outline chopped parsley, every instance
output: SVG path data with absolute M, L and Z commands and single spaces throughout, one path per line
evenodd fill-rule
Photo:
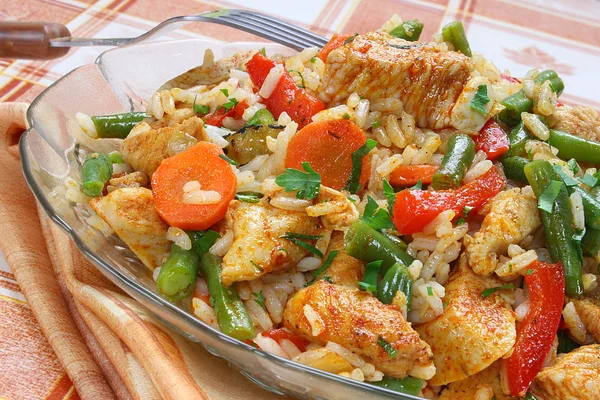
M 188 232 L 192 243 L 192 249 L 201 257 L 209 251 L 209 250 L 221 236 L 218 232 L 211 230 L 205 231 L 198 231 Z
M 321 236 L 323 235 L 311 235 L 303 234 L 292 232 L 286 232 L 284 236 L 287 239 L 291 238 L 305 240 L 317 240 L 323 237 Z
M 443 303 L 443 307 L 444 309 L 448 307 L 447 306 L 449 305 L 449 300 L 447 300 Z
M 229 94 L 228 89 L 220 89 L 220 92 L 224 94 L 225 97 L 229 97 Z
M 331 265 L 334 259 L 337 255 L 339 252 L 339 250 L 332 250 L 328 255 L 325 261 L 322 266 L 317 269 L 312 273 L 313 279 L 305 284 L 305 287 L 308 286 L 312 285 L 320 275 L 324 273 Z M 333 283 L 331 279 L 331 277 L 325 277 L 324 280 L 328 280 L 328 282 Z
M 468 218 L 470 212 L 475 208 L 470 206 L 465 206 L 462 211 L 462 214 L 464 218 Z
M 564 184 L 561 180 L 561 182 L 553 180 L 544 190 L 540 196 L 538 200 L 538 208 L 549 213 L 552 213 L 555 200 L 557 197 L 560 191 L 564 186 Z
M 363 221 L 373 228 L 379 231 L 386 229 L 394 229 L 394 225 L 392 221 L 391 217 L 388 211 L 380 207 L 379 205 L 372 197 L 368 196 L 368 200 L 364 210 L 363 217 L 362 216 Z
M 302 88 L 305 88 L 305 82 L 303 76 L 301 72 L 296 70 L 288 70 L 289 74 L 290 73 L 294 72 L 298 74 L 301 79 L 301 84 L 297 86 L 299 87 Z
M 351 118 L 350 114 L 346 113 L 345 112 L 342 116 L 343 119 L 345 119 L 349 120 Z
M 221 105 L 222 108 L 228 111 L 234 107 L 238 104 L 238 100 L 235 98 L 229 98 L 227 102 Z
M 431 286 L 428 286 L 427 288 L 427 292 L 428 296 L 433 296 L 433 290 Z
M 532 275 L 534 272 L 534 270 L 532 269 L 527 269 L 525 273 L 527 275 Z
M 327 276 L 323 278 L 322 279 L 322 280 L 327 281 L 329 283 L 333 284 L 333 281 L 331 277 Z
M 265 47 L 263 47 L 260 49 L 260 53 L 265 57 L 266 57 L 266 51 Z
M 396 194 L 393 188 L 387 180 L 388 179 L 384 179 L 383 182 L 383 191 L 384 195 L 387 199 L 388 203 L 388 210 L 391 216 L 392 213 L 395 201 Z
M 352 153 L 351 157 L 352 159 L 352 168 L 350 177 L 345 188 L 347 190 L 352 194 L 356 194 L 360 189 L 360 183 L 359 181 L 362 170 L 363 163 L 363 159 L 372 149 L 376 147 L 377 143 L 376 141 L 368 138 L 365 144 Z
M 490 102 L 487 92 L 487 85 L 479 85 L 476 93 L 472 100 L 470 105 L 471 109 L 475 110 L 482 114 L 487 114 L 487 112 L 484 105 Z
M 380 122 L 379 120 L 375 120 L 371 125 L 372 128 L 376 128 L 380 126 Z
M 583 261 L 583 250 L 581 242 L 586 232 L 586 229 L 584 225 L 584 228 L 580 230 L 576 230 L 572 237 L 573 243 L 574 241 L 574 246 L 577 250 L 580 261 Z
M 568 168 L 575 174 L 577 174 L 578 173 L 580 169 L 575 159 L 570 159 L 567 163 Z
M 373 293 L 377 292 L 377 283 L 379 272 L 381 268 L 383 261 L 381 260 L 368 263 L 365 268 L 365 272 L 362 281 L 358 283 L 359 287 L 364 290 Z
M 358 33 L 355 33 L 354 35 L 346 39 L 343 44 L 348 44 L 352 42 L 358 35 Z
M 561 178 L 565 184 L 566 186 L 570 187 L 579 186 L 579 182 L 568 175 L 566 174 L 561 166 L 556 164 L 552 164 L 554 165 L 552 166 L 555 171 Z
M 234 160 L 230 158 L 226 155 L 224 154 L 220 154 L 219 157 L 220 158 L 224 160 L 230 164 L 234 166 L 239 166 L 239 163 Z
M 265 301 L 264 295 L 263 294 L 261 290 L 259 293 L 253 293 L 254 301 L 262 308 L 266 311 L 266 307 L 264 303 Z
M 253 266 L 260 272 L 264 272 L 264 269 L 262 267 L 252 260 L 250 261 Z
M 248 192 L 240 192 L 235 194 L 235 198 L 238 200 L 249 203 L 258 203 L 263 196 L 263 194 L 258 192 L 246 191 Z
M 486 298 L 493 294 L 494 293 L 500 290 L 504 290 L 513 289 L 515 288 L 513 284 L 506 284 L 497 287 L 493 287 L 485 290 L 482 293 L 482 298 Z
M 286 168 L 286 172 L 276 177 L 275 181 L 277 185 L 281 186 L 287 192 L 297 191 L 296 196 L 297 198 L 310 200 L 316 198 L 319 192 L 321 181 L 320 175 L 315 171 L 312 168 L 308 162 L 303 162 L 302 166 L 305 172 L 296 169 Z
M 280 236 L 280 238 L 286 239 L 299 246 L 307 250 L 320 258 L 323 258 L 323 254 L 320 250 L 308 243 L 297 237 L 301 234 L 299 234 L 288 232 L 284 235 Z M 318 236 L 301 235 L 303 236 L 307 236 L 313 238 L 317 238 L 315 239 L 307 239 L 310 240 L 314 240 L 318 239 Z
M 200 105 L 196 104 L 196 102 L 197 94 L 194 99 L 193 108 L 194 113 L 199 114 L 207 115 L 210 111 L 210 109 L 208 105 Z
M 462 217 L 460 217 L 456 219 L 456 225 L 458 226 L 466 223 L 466 220 Z
M 590 174 L 586 173 L 583 178 L 579 179 L 581 183 L 591 187 L 595 187 L 598 183 L 598 178 Z
M 382 347 L 387 354 L 392 358 L 396 357 L 397 353 L 397 350 L 381 336 L 379 335 L 377 340 L 377 344 Z
M 420 180 L 418 180 L 416 184 L 408 189 L 411 190 L 421 190 L 423 185 L 422 186 L 422 181 Z
M 310 63 L 315 63 L 316 61 L 316 57 L 313 57 L 310 59 Z

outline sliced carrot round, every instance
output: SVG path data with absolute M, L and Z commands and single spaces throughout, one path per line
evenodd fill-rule
M 337 190 L 343 189 L 347 184 L 352 172 L 352 153 L 366 143 L 366 135 L 358 126 L 346 119 L 315 122 L 311 123 L 300 130 L 290 141 L 288 146 L 285 164 L 286 168 L 292 168 L 302 170 L 302 162 L 308 162 L 314 170 L 320 174 L 322 184 Z M 369 156 L 364 156 L 362 162 L 362 168 L 359 181 L 362 187 L 367 182 L 370 169 Z
M 163 161 L 153 175 L 151 183 L 155 206 L 162 219 L 172 226 L 187 230 L 206 230 L 224 217 L 227 211 L 229 203 L 234 197 L 237 183 L 236 178 L 228 162 L 219 157 L 224 154 L 221 148 L 213 143 L 201 142 L 187 150 Z M 202 191 L 216 191 L 220 196 L 219 202 L 215 204 L 189 204 L 184 202 L 184 185 L 191 181 L 199 181 Z

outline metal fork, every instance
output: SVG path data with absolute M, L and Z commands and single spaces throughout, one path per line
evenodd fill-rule
M 72 38 L 66 26 L 53 23 L 42 23 L 0 22 L 0 58 L 52 59 L 65 55 L 71 47 L 88 46 L 120 46 L 147 41 L 154 37 L 165 34 L 192 22 L 204 22 L 215 23 L 232 27 L 248 32 L 299 51 L 307 47 L 315 46 L 322 47 L 327 43 L 327 39 L 314 33 L 283 21 L 260 13 L 245 10 L 225 9 L 192 15 L 173 17 L 161 23 L 149 31 L 137 37 L 131 38 Z

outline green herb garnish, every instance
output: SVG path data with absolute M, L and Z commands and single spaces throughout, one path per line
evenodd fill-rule
M 568 168 L 574 173 L 572 174 L 576 174 L 578 173 L 580 169 L 575 159 L 570 159 L 567 163 Z
M 376 141 L 368 138 L 364 145 L 352 153 L 351 157 L 352 159 L 352 168 L 351 175 L 345 188 L 348 191 L 353 194 L 357 193 L 360 189 L 360 185 L 359 181 L 362 170 L 363 163 L 363 159 L 372 149 L 376 147 L 377 143 Z
M 264 303 L 265 301 L 264 295 L 263 294 L 261 290 L 259 293 L 253 293 L 254 301 L 262 308 L 266 311 L 266 307 Z
M 275 180 L 276 184 L 282 187 L 287 192 L 297 191 L 296 197 L 302 199 L 306 199 L 310 200 L 316 198 L 319 192 L 321 181 L 320 175 L 315 171 L 312 168 L 308 162 L 303 162 L 302 166 L 305 172 L 296 169 L 286 168 L 286 172 L 278 176 Z
M 500 290 L 504 290 L 513 289 L 515 288 L 513 284 L 506 284 L 497 287 L 493 287 L 485 290 L 482 293 L 482 298 L 486 298 L 493 294 L 494 293 Z
M 394 229 L 394 225 L 392 221 L 391 217 L 388 211 L 380 207 L 379 205 L 372 197 L 368 196 L 367 204 L 365 207 L 362 219 L 369 225 L 373 228 L 379 231 L 386 229 Z
M 235 194 L 235 198 L 238 200 L 249 203 L 258 203 L 263 196 L 265 196 L 261 193 L 257 192 L 248 191 L 246 192 L 240 192 Z
M 362 281 L 358 283 L 359 287 L 364 290 L 374 293 L 377 291 L 377 283 L 379 271 L 381 268 L 383 261 L 381 260 L 368 263 L 365 268 L 365 272 Z
M 396 357 L 397 353 L 397 350 L 381 336 L 378 336 L 377 343 L 377 344 L 383 348 L 388 355 L 392 358 Z
M 260 272 L 264 272 L 264 269 L 262 267 L 252 260 L 250 261 L 253 266 Z
M 297 237 L 298 234 L 289 232 L 284 235 L 280 236 L 280 238 L 286 239 L 299 246 L 305 249 L 314 254 L 320 258 L 323 258 L 323 253 L 315 247 L 308 243 Z M 313 238 L 308 240 L 314 240 Z M 317 238 L 319 237 L 313 236 Z M 312 237 L 312 236 L 306 235 Z
M 586 185 L 591 187 L 595 187 L 598 183 L 598 178 L 590 174 L 586 173 L 583 177 L 584 178 L 579 179 L 580 181 L 581 182 Z
M 235 98 L 229 98 L 227 102 L 221 105 L 222 108 L 228 111 L 234 107 L 238 104 L 238 100 Z
M 234 166 L 239 166 L 239 163 L 236 161 L 230 158 L 226 155 L 224 154 L 220 154 L 219 157 L 220 158 L 224 160 L 230 164 Z
M 420 180 L 418 180 L 416 184 L 408 189 L 411 190 L 421 190 L 423 185 L 422 186 L 422 181 Z
M 225 97 L 228 97 L 229 95 L 228 89 L 220 89 L 220 92 L 224 94 Z
M 560 191 L 564 186 L 563 182 L 553 180 L 544 190 L 540 196 L 538 200 L 538 208 L 549 213 L 552 213 L 555 200 L 557 197 Z
M 388 203 L 388 210 L 391 216 L 391 214 L 392 214 L 396 196 L 396 194 L 393 188 L 387 180 L 388 179 L 384 179 L 383 182 L 383 191 L 384 195 L 387 199 Z
M 571 177 L 565 173 L 561 166 L 556 164 L 551 165 L 555 171 L 561 178 L 565 184 L 566 186 L 570 187 L 579 186 L 579 182 Z
M 483 114 L 488 114 L 484 106 L 484 105 L 490 102 L 487 92 L 487 85 L 479 85 L 477 91 L 477 92 L 471 102 L 470 107 L 475 110 Z

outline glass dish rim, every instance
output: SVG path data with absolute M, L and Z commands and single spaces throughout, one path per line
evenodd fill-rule
M 96 59 L 94 63 L 82 65 L 66 73 L 36 96 L 27 109 L 26 116 L 28 127 L 23 133 L 19 141 L 19 149 L 21 168 L 27 184 L 38 203 L 50 219 L 67 233 L 76 246 L 79 252 L 98 269 L 111 275 L 119 284 L 128 288 L 127 293 L 131 291 L 151 302 L 153 306 L 168 312 L 171 317 L 184 320 L 213 339 L 237 347 L 243 351 L 248 352 L 265 359 L 282 368 L 290 368 L 310 375 L 323 376 L 340 384 L 349 385 L 363 391 L 390 398 L 400 399 L 421 400 L 421 397 L 394 391 L 347 378 L 325 371 L 310 367 L 294 361 L 283 358 L 230 337 L 212 328 L 198 319 L 192 317 L 176 304 L 171 303 L 157 294 L 150 291 L 132 277 L 126 275 L 94 252 L 82 239 L 76 231 L 65 221 L 61 217 L 51 204 L 34 175 L 28 153 L 27 137 L 34 131 L 43 137 L 36 129 L 36 122 L 32 110 L 42 101 L 46 93 L 71 75 L 77 74 L 79 70 L 94 65 L 98 68 L 104 80 L 108 83 L 108 78 L 102 66 L 102 57 L 108 53 L 165 42 L 136 43 L 128 46 L 119 47 L 102 52 Z M 192 41 L 205 42 L 214 45 L 234 45 L 248 42 L 219 42 L 205 38 L 188 38 L 171 40 L 175 44 L 184 41 Z M 171 325 L 159 316 L 158 321 L 175 330 L 186 339 L 204 346 L 200 338 L 190 339 L 191 334 Z M 251 42 L 258 48 L 271 43 L 263 42 Z M 212 355 L 224 359 L 218 353 Z M 240 369 L 231 365 L 231 369 Z M 135 301 L 140 302 L 133 295 Z M 151 311 L 152 315 L 156 317 L 155 313 Z

